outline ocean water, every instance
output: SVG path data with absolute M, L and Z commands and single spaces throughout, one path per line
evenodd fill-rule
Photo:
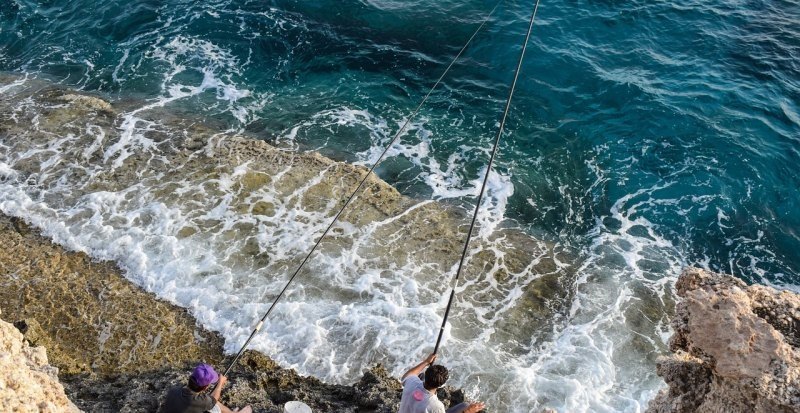
M 791 1 L 603 1 L 542 2 L 483 212 L 473 259 L 485 251 L 529 251 L 529 264 L 498 278 L 498 268 L 475 269 L 462 287 L 441 357 L 453 372 L 451 381 L 498 412 L 530 412 L 546 406 L 565 412 L 640 412 L 663 384 L 655 374 L 655 358 L 666 351 L 673 283 L 684 266 L 697 266 L 800 292 L 800 5 Z M 66 134 L 45 142 L 0 136 L 0 211 L 24 217 L 66 246 L 119 262 L 131 280 L 162 297 L 189 308 L 203 324 L 224 334 L 228 351 L 236 351 L 296 261 L 327 222 L 333 206 L 310 212 L 295 200 L 311 187 L 301 186 L 291 193 L 268 187 L 256 195 L 276 207 L 270 222 L 261 222 L 232 206 L 257 201 L 238 199 L 233 181 L 253 171 L 252 163 L 231 164 L 229 175 L 213 176 L 195 165 L 127 182 L 102 191 L 93 190 L 112 172 L 137 158 L 161 156 L 147 133 L 157 130 L 176 136 L 191 135 L 193 122 L 274 145 L 289 153 L 316 151 L 335 160 L 370 165 L 399 126 L 495 3 L 475 0 L 206 1 L 87 2 L 0 0 L 0 71 L 20 76 L 0 86 L 0 99 L 8 99 L 27 83 L 42 80 L 102 96 L 120 109 L 114 126 L 120 140 L 104 147 L 104 129 L 87 123 L 82 139 Z M 350 383 L 366 368 L 380 362 L 399 375 L 433 346 L 452 269 L 413 252 L 396 259 L 404 244 L 378 237 L 386 221 L 341 227 L 355 248 L 324 249 L 253 344 L 283 364 L 332 382 Z M 467 210 L 472 206 L 534 2 L 505 1 L 378 171 L 380 177 L 413 200 Z M 558 299 L 539 299 L 537 260 L 555 256 L 548 276 L 557 279 Z M 38 167 L 42 186 L 20 178 L 30 159 L 49 154 Z M 29 102 L 18 102 L 20 113 L 45 110 Z M 66 148 L 74 142 L 89 142 L 74 157 Z M 90 177 L 91 187 L 73 178 L 78 169 Z M 511 229 L 530 238 L 497 237 Z M 386 248 L 371 250 L 366 246 L 382 242 Z

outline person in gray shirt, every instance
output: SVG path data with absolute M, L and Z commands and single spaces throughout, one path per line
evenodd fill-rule
M 403 390 L 400 406 L 399 413 L 476 413 L 484 409 L 485 405 L 481 402 L 471 403 L 461 403 L 446 410 L 437 395 L 437 389 L 445 384 L 449 376 L 447 368 L 441 365 L 433 365 L 437 357 L 435 354 L 431 354 L 423 361 L 410 369 L 402 376 Z M 425 370 L 424 380 L 418 376 Z
M 165 401 L 159 413 L 251 413 L 252 409 L 248 406 L 240 410 L 233 411 L 219 402 L 222 390 L 228 380 L 225 376 L 221 376 L 208 364 L 201 363 L 192 372 L 186 386 L 176 386 L 169 390 Z M 210 395 L 205 392 L 213 383 L 217 383 Z

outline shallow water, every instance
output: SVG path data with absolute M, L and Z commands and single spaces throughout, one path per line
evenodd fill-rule
M 475 258 L 484 250 L 534 251 L 526 260 L 506 260 L 520 269 L 475 268 L 457 308 L 442 359 L 454 369 L 454 381 L 499 411 L 526 412 L 545 405 L 564 411 L 641 411 L 660 383 L 653 369 L 655 357 L 664 351 L 672 283 L 685 265 L 695 265 L 794 290 L 800 285 L 800 172 L 800 6 L 791 2 L 581 2 L 542 4 L 483 215 Z M 0 0 L 0 70 L 24 75 L 22 83 L 39 78 L 95 93 L 113 102 L 120 112 L 107 124 L 82 124 L 70 135 L 1 142 L 2 212 L 26 217 L 72 247 L 121 262 L 134 282 L 191 309 L 204 324 L 224 333 L 233 352 L 292 264 L 324 226 L 333 203 L 310 207 L 298 201 L 311 186 L 257 186 L 246 192 L 235 184 L 254 169 L 248 163 L 172 165 L 173 172 L 159 174 L 165 143 L 195 133 L 193 122 L 266 141 L 287 151 L 316 150 L 334 159 L 368 165 L 493 4 L 485 1 L 317 1 L 105 2 L 101 4 Z M 451 259 L 426 255 L 412 248 L 396 256 L 397 240 L 381 231 L 383 219 L 342 228 L 350 241 L 323 251 L 254 345 L 286 365 L 332 381 L 349 381 L 366 366 L 382 361 L 399 373 L 422 356 L 438 325 Z M 486 161 L 531 4 L 507 1 L 377 173 L 414 201 L 470 206 Z M 555 294 L 545 292 L 533 263 L 541 251 L 554 258 Z M 44 108 L 32 102 L 16 105 L 32 119 Z M 12 99 L 15 87 L 10 79 L 0 86 L 0 98 Z M 529 234 L 528 240 L 497 237 L 510 228 Z M 142 179 L 111 178 L 119 168 L 136 171 Z M 254 218 L 266 203 L 273 206 L 269 219 Z M 74 180 L 77 169 L 102 189 Z M 29 183 L 33 157 L 40 183 Z

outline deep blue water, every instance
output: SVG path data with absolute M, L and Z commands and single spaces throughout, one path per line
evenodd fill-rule
M 635 214 L 645 217 L 670 241 L 679 245 L 687 261 L 756 281 L 797 284 L 800 265 L 798 196 L 800 151 L 800 5 L 790 1 L 637 2 L 571 1 L 542 4 L 498 165 L 516 185 L 509 212 L 523 223 L 579 242 L 620 197 L 640 191 Z M 198 84 L 207 70 L 227 85 L 252 92 L 235 102 L 241 119 L 233 118 L 231 107 L 213 102 L 222 91 L 212 89 L 184 105 L 216 105 L 205 113 L 228 127 L 245 129 L 261 139 L 272 140 L 319 113 L 341 106 L 366 110 L 393 125 L 403 119 L 493 4 L 486 1 L 238 1 L 42 2 L 3 0 L 0 24 L 0 70 L 38 73 L 70 85 L 124 99 L 127 95 L 150 99 L 162 94 L 164 85 Z M 455 148 L 487 146 L 497 122 L 531 3 L 508 1 L 422 113 L 431 144 L 430 160 L 445 164 Z M 357 160 L 358 154 L 386 140 L 358 123 L 329 130 L 316 124 L 301 128 L 294 140 L 301 148 L 317 148 L 340 159 Z M 381 175 L 407 192 L 424 197 L 431 193 L 417 176 L 427 168 L 396 159 L 383 168 Z M 468 150 L 453 173 L 471 179 L 486 160 L 484 151 Z M 186 69 L 170 79 L 169 74 L 179 64 Z
M 792 1 L 645 1 L 585 0 L 554 2 L 542 1 L 496 166 L 513 190 L 503 212 L 507 221 L 578 252 L 585 260 L 580 269 L 596 278 L 617 273 L 646 284 L 674 280 L 681 267 L 693 265 L 800 291 L 800 4 Z M 119 103 L 162 99 L 173 111 L 288 148 L 319 151 L 336 159 L 369 164 L 495 3 L 473 0 L 205 1 L 50 1 L 0 0 L 0 71 L 29 74 L 99 94 Z M 533 2 L 506 1 L 427 105 L 403 142 L 379 169 L 379 175 L 409 196 L 468 204 L 473 199 L 460 190 L 471 187 L 486 163 Z M 637 410 L 634 403 L 578 401 L 564 408 Z

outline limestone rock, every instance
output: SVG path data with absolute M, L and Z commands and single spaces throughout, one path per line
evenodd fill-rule
M 675 354 L 658 360 L 658 374 L 670 385 L 650 403 L 648 412 L 656 413 L 705 412 L 800 412 L 800 355 L 798 329 L 800 322 L 800 296 L 786 291 L 781 292 L 766 286 L 749 286 L 736 278 L 691 268 L 684 271 L 676 285 L 678 294 L 684 300 L 677 306 L 673 326 L 675 333 L 670 342 L 670 348 Z
M 23 336 L 12 324 L 0 320 L 0 404 L 6 412 L 38 412 L 71 413 L 80 411 L 66 396 L 64 390 L 57 377 L 58 370 L 49 365 L 45 349 L 41 347 L 31 347 L 24 341 Z

